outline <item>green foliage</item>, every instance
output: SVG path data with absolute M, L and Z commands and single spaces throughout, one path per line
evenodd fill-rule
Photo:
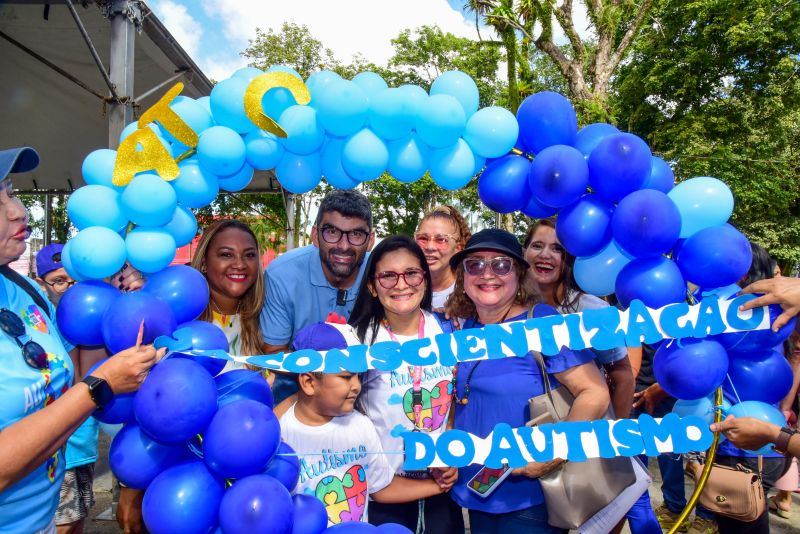
M 256 38 L 249 40 L 249 46 L 240 54 L 250 60 L 250 65 L 264 70 L 275 64 L 285 65 L 293 68 L 305 79 L 314 72 L 335 67 L 337 63 L 330 49 L 324 47 L 322 43 L 313 37 L 306 26 L 284 21 L 280 32 L 275 32 L 270 28 L 266 32 L 256 27 Z

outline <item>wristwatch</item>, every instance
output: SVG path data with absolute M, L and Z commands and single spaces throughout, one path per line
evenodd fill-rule
M 111 388 L 104 379 L 89 375 L 81 381 L 88 386 L 90 395 L 98 410 L 102 410 L 113 398 L 114 394 Z
M 791 437 L 799 432 L 797 430 L 786 426 L 782 427 L 774 444 L 773 449 L 780 454 L 787 454 L 787 451 Z

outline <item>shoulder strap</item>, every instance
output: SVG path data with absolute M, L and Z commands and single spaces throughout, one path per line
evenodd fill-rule
M 50 316 L 49 307 L 44 299 L 33 287 L 30 282 L 21 275 L 12 269 L 7 265 L 0 266 L 0 273 L 27 293 L 33 300 L 38 307 L 52 320 Z
M 444 312 L 433 312 L 432 314 L 436 319 L 443 333 L 452 333 L 455 329 L 454 325 L 452 320 L 445 318 Z
M 552 401 L 552 387 L 541 352 L 539 351 L 531 351 L 536 361 L 542 375 L 542 381 L 544 386 L 545 392 Z M 529 319 L 533 318 L 534 312 L 536 305 L 535 305 L 528 311 L 527 318 Z

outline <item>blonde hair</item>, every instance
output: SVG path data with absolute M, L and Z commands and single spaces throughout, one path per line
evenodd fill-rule
M 255 282 L 239 300 L 239 310 L 241 329 L 240 355 L 247 356 L 262 354 L 263 342 L 260 329 L 259 318 L 264 301 L 264 282 L 262 273 L 260 268 Z M 231 228 L 235 228 L 248 234 L 252 237 L 255 244 L 258 258 L 260 263 L 261 252 L 255 235 L 246 223 L 236 220 L 221 220 L 213 223 L 203 233 L 190 266 L 205 274 L 206 257 L 210 244 L 221 231 Z M 213 322 L 213 311 L 211 305 L 211 296 L 209 302 L 198 320 Z
M 424 221 L 431 219 L 443 219 L 451 221 L 456 229 L 457 234 L 456 238 L 459 245 L 464 246 L 471 236 L 471 232 L 465 220 L 458 210 L 452 206 L 448 205 L 441 205 L 433 208 L 423 216 L 417 228 L 417 232 Z
M 446 303 L 446 310 L 450 317 L 469 318 L 477 318 L 476 307 L 465 291 L 464 282 L 464 270 L 463 263 L 459 263 L 455 272 L 456 279 L 453 293 L 449 297 Z M 535 282 L 527 276 L 527 269 L 514 259 L 514 272 L 519 286 L 513 303 L 529 308 L 542 301 L 541 295 Z

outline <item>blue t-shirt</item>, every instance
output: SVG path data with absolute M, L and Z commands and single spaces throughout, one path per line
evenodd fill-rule
M 577 296 L 570 291 L 565 300 L 570 301 L 576 297 L 574 309 L 568 309 L 562 305 L 558 309 L 559 313 L 564 314 L 582 312 L 586 310 L 594 310 L 609 307 L 609 304 L 596 296 L 585 293 L 581 293 Z M 627 349 L 624 347 L 618 347 L 605 350 L 595 349 L 591 349 L 595 356 L 596 361 L 601 365 L 611 364 L 627 357 Z
M 456 388 L 459 396 L 463 396 L 466 382 L 471 370 L 478 365 L 469 382 L 470 394 L 466 405 L 455 404 L 455 427 L 481 437 L 486 437 L 498 422 L 508 423 L 512 428 L 522 427 L 529 419 L 528 399 L 545 392 L 539 368 L 532 354 L 523 357 L 512 357 L 476 362 L 458 363 Z M 452 498 L 462 507 L 492 513 L 505 513 L 520 510 L 543 503 L 544 498 L 538 481 L 524 476 L 508 476 L 488 498 L 479 497 L 467 488 L 467 484 L 482 466 L 473 464 L 460 469 L 458 481 L 451 491 Z M 552 387 L 556 388 L 559 384 L 553 375 L 595 359 L 591 351 L 574 351 L 564 348 L 558 355 L 544 358 Z M 558 313 L 551 307 L 544 304 L 535 306 L 534 317 L 542 317 Z M 463 328 L 475 328 L 484 326 L 478 322 L 467 321 Z M 506 322 L 525 319 L 528 312 L 506 320 Z
M 93 417 L 89 417 L 72 435 L 68 440 L 65 453 L 66 469 L 72 469 L 79 466 L 94 463 L 97 459 L 97 448 L 99 428 L 99 422 Z
M 331 311 L 347 319 L 352 311 L 368 257 L 366 254 L 353 286 L 347 290 L 345 305 L 337 305 L 337 295 L 339 290 L 330 285 L 323 271 L 318 248 L 313 245 L 304 247 L 292 250 L 274 260 L 265 271 L 265 301 L 260 317 L 260 326 L 263 340 L 272 345 L 282 345 L 289 344 L 299 330 L 308 325 L 325 320 Z
M 44 311 L 40 310 L 27 293 L 5 277 L 0 276 L 0 307 L 7 308 L 22 318 L 28 337 L 42 345 L 49 357 L 49 370 L 42 371 L 29 367 L 23 359 L 20 348 L 14 339 L 0 330 L 0 430 L 41 409 L 55 401 L 71 386 L 73 375 L 73 367 L 68 352 L 73 346 L 62 338 L 55 324 Z M 55 454 L 23 479 L 0 493 L 0 534 L 38 531 L 48 526 L 56 510 L 65 467 L 64 449 L 59 449 Z M 50 317 L 56 317 L 52 305 L 48 302 Z M 41 292 L 34 282 L 29 281 L 37 291 Z M 24 336 L 20 339 L 24 344 L 27 340 Z

